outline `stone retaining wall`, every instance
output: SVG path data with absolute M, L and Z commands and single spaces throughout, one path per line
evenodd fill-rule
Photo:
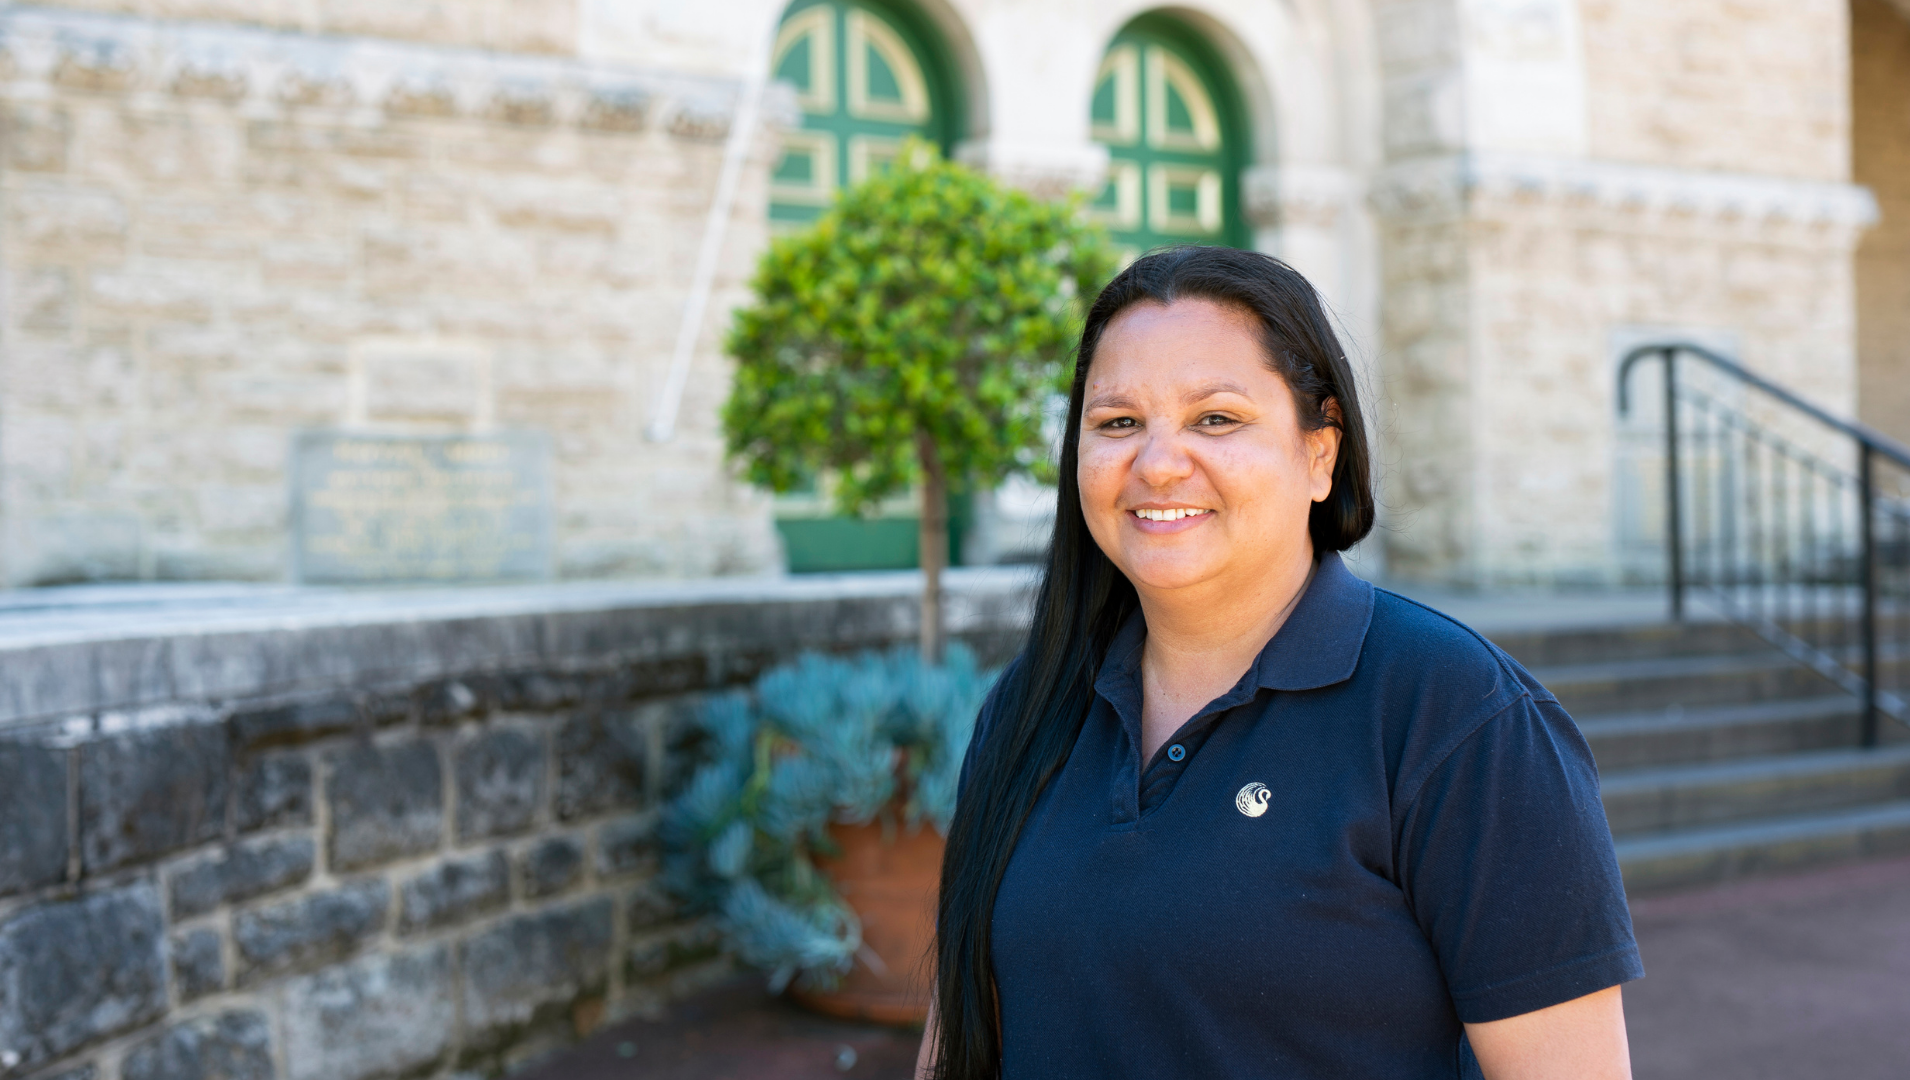
M 910 640 L 916 621 L 913 574 L 849 580 L 693 587 L 438 594 L 460 613 L 434 616 L 414 597 L 389 610 L 370 597 L 336 593 L 320 613 L 230 611 L 205 623 L 146 617 L 169 630 L 34 635 L 0 617 L 0 1078 L 349 1080 L 458 1073 L 493 1074 L 616 1016 L 652 1008 L 729 968 L 708 926 L 681 918 L 654 885 L 653 825 L 682 768 L 689 712 L 704 692 L 740 683 L 801 647 L 845 650 Z M 1028 577 L 1003 570 L 953 573 L 950 628 L 994 659 L 1012 647 L 1023 617 Z

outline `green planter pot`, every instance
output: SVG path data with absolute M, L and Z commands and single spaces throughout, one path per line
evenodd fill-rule
M 919 518 L 915 516 L 867 517 L 779 517 L 776 521 L 792 574 L 873 570 L 913 569 L 919 567 Z M 972 519 L 972 499 L 965 493 L 949 498 L 949 548 L 951 565 L 963 564 L 963 540 Z

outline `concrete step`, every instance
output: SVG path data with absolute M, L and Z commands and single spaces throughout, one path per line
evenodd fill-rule
M 1910 799 L 1819 814 L 1777 817 L 1619 840 L 1615 846 L 1628 893 L 1635 897 L 1759 875 L 1787 872 L 1815 865 L 1910 852 Z
M 1578 725 L 1593 749 L 1600 771 L 1607 775 L 1623 769 L 1704 762 L 1856 746 L 1861 736 L 1861 702 L 1847 694 L 1835 693 L 1823 696 L 1748 703 L 1687 707 L 1679 704 L 1656 710 L 1578 717 Z M 1910 731 L 1892 721 L 1888 728 Z
M 1604 801 L 1628 889 L 1636 896 L 1823 863 L 1910 851 L 1910 727 L 1885 719 L 1880 750 L 1860 750 L 1861 706 L 1847 692 L 1743 628 L 1722 622 L 1535 629 L 1531 621 L 1512 631 L 1491 633 L 1493 640 L 1532 670 L 1578 720 L 1600 765 Z M 1884 657 L 1888 686 L 1906 658 L 1893 652 Z
M 1599 663 L 1624 660 L 1762 652 L 1769 649 L 1768 643 L 1749 630 L 1730 622 L 1655 623 L 1598 628 L 1530 629 L 1491 632 L 1487 637 L 1528 668 Z
M 1539 667 L 1531 671 L 1574 716 L 1653 711 L 1677 704 L 1686 708 L 1825 696 L 1835 685 L 1775 649 L 1724 655 L 1673 656 Z
M 1612 773 L 1601 780 L 1601 794 L 1614 836 L 1632 836 L 1792 814 L 1810 814 L 1910 798 L 1910 744 L 1871 749 L 1830 750 L 1728 761 L 1625 770 Z

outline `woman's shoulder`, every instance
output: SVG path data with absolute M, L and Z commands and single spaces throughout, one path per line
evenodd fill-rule
M 1542 729 L 1563 754 L 1590 761 L 1578 731 L 1552 694 L 1519 663 L 1475 629 L 1438 610 L 1388 590 L 1376 589 L 1372 622 L 1361 660 L 1362 673 L 1383 705 L 1378 711 L 1389 762 L 1402 805 L 1462 746 L 1476 738 L 1517 740 Z
M 1361 661 L 1390 682 L 1404 681 L 1414 686 L 1417 697 L 1432 693 L 1473 716 L 1488 715 L 1523 698 L 1555 705 L 1555 699 L 1523 666 L 1475 629 L 1435 608 L 1383 588 L 1375 588 L 1372 617 Z

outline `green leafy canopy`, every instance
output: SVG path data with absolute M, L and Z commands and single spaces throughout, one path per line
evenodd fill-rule
M 942 157 L 928 143 L 910 140 L 889 169 L 843 192 L 811 228 L 773 240 L 753 279 L 754 303 L 737 311 L 726 345 L 739 367 L 722 417 L 730 453 L 752 483 L 786 492 L 827 476 L 843 512 L 862 511 L 919 480 L 918 432 L 933 440 L 949 476 L 956 481 L 991 482 L 1018 471 L 1040 475 L 1050 464 L 1042 416 L 1053 393 L 1066 391 L 1067 359 L 1078 336 L 1082 309 L 1116 267 L 1104 230 L 1086 221 L 1079 198 L 1046 203 Z

